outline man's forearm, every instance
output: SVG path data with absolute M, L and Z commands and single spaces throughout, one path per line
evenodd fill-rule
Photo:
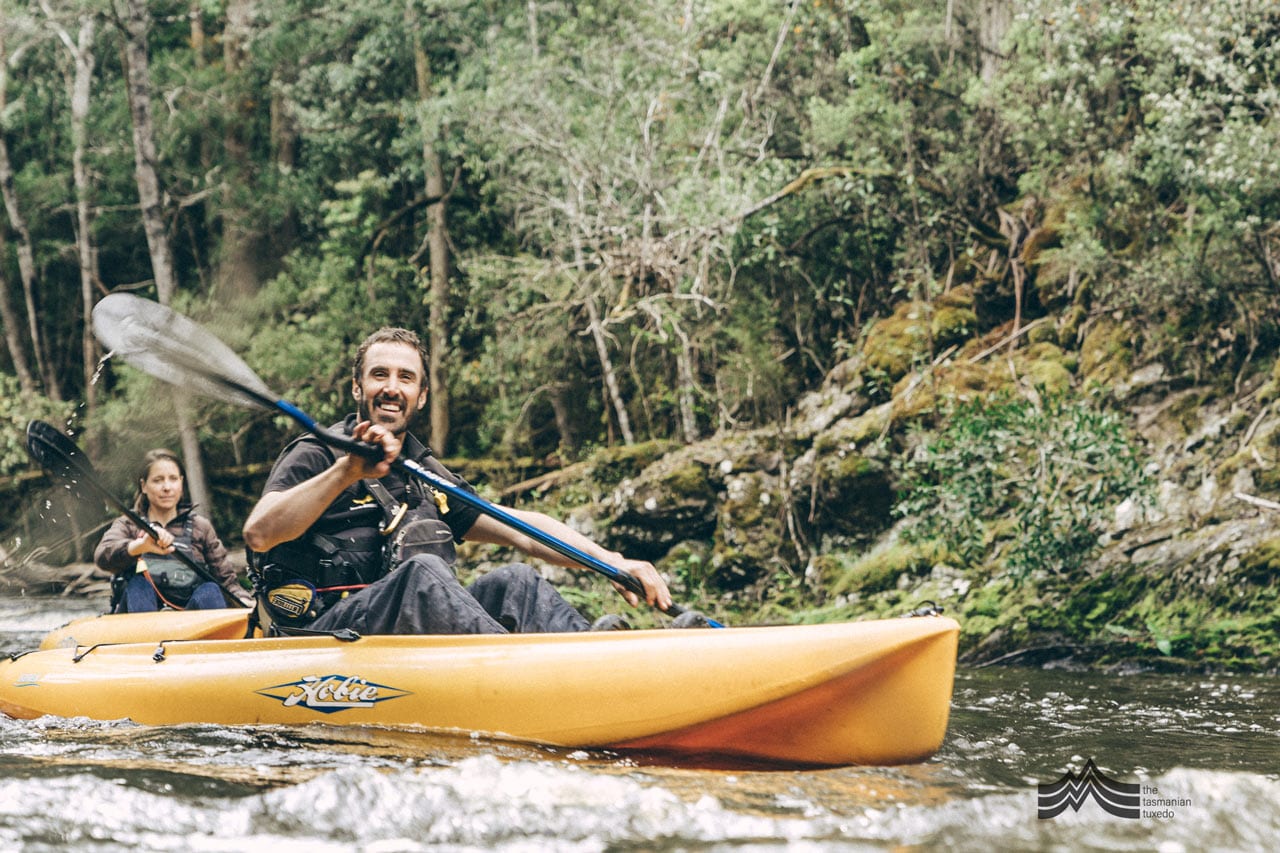
M 486 515 L 482 515 L 464 539 L 514 547 L 530 556 L 553 564 L 570 568 L 583 568 L 580 564 L 556 550 Z M 506 512 L 523 522 L 611 566 L 621 559 L 621 555 L 604 548 L 565 524 L 542 513 L 504 508 Z

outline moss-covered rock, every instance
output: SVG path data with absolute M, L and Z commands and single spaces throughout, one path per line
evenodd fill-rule
M 834 561 L 834 565 L 822 566 L 824 574 L 830 577 L 826 584 L 831 595 L 844 596 L 854 593 L 865 595 L 880 592 L 897 587 L 900 579 L 903 575 L 920 576 L 928 573 L 938 558 L 937 548 L 927 545 L 892 542 L 881 548 L 875 548 L 851 561 Z
M 996 371 L 981 363 L 973 363 L 967 360 L 959 360 L 932 368 L 929 373 L 913 375 L 898 384 L 891 406 L 891 431 L 897 432 L 906 427 L 932 424 L 940 402 L 971 401 L 993 393 L 1010 383 L 1008 371 Z
M 934 309 L 930 327 L 933 337 L 934 349 L 940 351 L 948 347 L 960 344 L 972 337 L 977 331 L 978 324 L 977 315 L 969 305 L 937 305 Z
M 908 373 L 916 362 L 928 352 L 928 332 L 931 321 L 931 311 L 927 305 L 914 301 L 901 303 L 891 316 L 873 323 L 867 335 L 862 350 L 867 370 L 879 375 L 885 383 L 892 385 Z
M 1057 342 L 1062 348 L 1074 351 L 1080 342 L 1079 338 L 1083 327 L 1089 316 L 1087 309 L 1084 305 L 1078 304 L 1065 309 L 1057 325 Z
M 756 581 L 766 573 L 795 562 L 795 550 L 787 538 L 787 503 L 776 479 L 755 471 L 731 477 L 726 484 L 725 494 L 719 504 L 717 525 L 708 579 L 712 588 L 718 590 L 739 590 Z
M 823 456 L 836 453 L 853 451 L 871 444 L 888 431 L 892 421 L 893 403 L 886 403 L 868 410 L 860 415 L 835 422 L 831 427 L 814 438 L 813 448 L 816 453 Z
M 636 477 L 647 467 L 679 446 L 675 442 L 654 440 L 634 444 L 600 449 L 588 459 L 588 476 L 598 485 L 605 488 L 612 488 L 628 478 Z
M 1280 540 L 1270 532 L 1276 518 L 1234 497 L 1235 491 L 1280 496 L 1280 362 L 1266 362 L 1262 342 L 1250 369 L 1226 381 L 1178 372 L 1180 362 L 1112 314 L 1092 314 L 1080 282 L 1062 316 L 1042 321 L 1006 348 L 991 349 L 1013 335 L 1011 320 L 973 336 L 974 295 L 960 287 L 927 305 L 909 301 L 869 330 L 862 352 L 843 363 L 799 405 L 787 426 L 721 434 L 687 447 L 653 444 L 610 450 L 591 459 L 593 479 L 577 491 L 600 503 L 573 510 L 593 517 L 599 540 L 632 556 L 654 558 L 681 602 L 714 612 L 732 624 L 895 617 L 933 599 L 960 621 L 963 660 L 1038 663 L 1062 659 L 1102 666 L 1124 662 L 1160 668 L 1215 667 L 1259 669 L 1280 665 Z M 1107 386 L 1099 404 L 1128 415 L 1159 482 L 1152 507 L 1100 513 L 1114 519 L 1101 539 L 1102 555 L 1079 565 L 1055 561 L 1014 573 L 1016 545 L 1027 518 L 1000 508 L 1000 488 L 983 504 L 976 556 L 937 555 L 925 544 L 900 542 L 892 528 L 893 466 L 951 412 L 953 400 L 997 400 L 1002 390 L 1041 404 Z M 1095 485 L 1088 464 L 1068 474 L 1048 500 L 1073 501 Z M 1033 476 L 1034 458 L 1013 465 L 1007 455 L 995 454 L 990 463 L 1001 483 Z M 962 345 L 935 365 L 931 359 L 953 340 Z
M 1071 387 L 1074 381 L 1074 369 L 1078 364 L 1074 358 L 1068 358 L 1061 348 L 1054 343 L 1044 341 L 1033 344 L 1019 354 L 1017 361 L 1020 369 L 1035 387 L 1048 393 L 1062 393 Z
M 888 472 L 884 465 L 856 452 L 844 452 L 821 458 L 815 463 L 812 512 L 798 511 L 797 518 L 812 518 L 812 529 L 817 533 L 864 539 L 887 528 L 890 524 L 893 495 Z
M 1280 537 L 1254 538 L 1260 527 L 1229 524 L 1196 532 L 1198 544 L 1171 540 L 1136 552 L 1134 560 L 1104 558 L 1093 572 L 1061 576 L 1047 575 L 1019 585 L 998 577 L 970 593 L 960 608 L 964 656 L 971 660 L 988 660 L 1012 654 L 1021 658 L 1039 648 L 1048 654 L 1102 666 L 1131 660 L 1160 669 L 1182 669 L 1213 665 L 1239 669 L 1266 669 L 1280 661 Z
M 710 537 L 715 528 L 716 510 L 716 493 L 708 477 L 707 467 L 678 456 L 672 460 L 665 459 L 648 467 L 636 478 L 623 481 L 615 491 L 612 499 L 613 509 L 606 533 L 610 545 L 630 555 L 652 560 L 663 556 L 676 542 L 690 538 Z
M 963 287 L 951 290 L 937 298 L 932 304 L 918 301 L 911 301 L 900 304 L 891 316 L 874 323 L 869 331 L 861 353 L 864 369 L 874 373 L 884 384 L 891 385 L 902 379 L 917 365 L 926 362 L 931 356 L 930 343 L 935 353 L 963 343 L 976 335 L 978 320 L 972 306 L 973 298 L 971 288 Z
M 710 576 L 712 547 L 710 542 L 701 540 L 689 539 L 677 543 L 655 563 L 655 567 L 663 574 L 671 579 L 673 593 L 680 594 L 686 597 L 700 592 L 706 587 Z
M 1136 338 L 1134 331 L 1125 324 L 1108 317 L 1101 317 L 1085 335 L 1080 348 L 1080 372 L 1083 379 L 1090 384 L 1108 386 L 1130 372 L 1134 358 L 1132 343 Z

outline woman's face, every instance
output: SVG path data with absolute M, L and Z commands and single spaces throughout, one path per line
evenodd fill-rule
M 161 512 L 175 510 L 183 492 L 183 479 L 178 467 L 172 460 L 160 459 L 150 465 L 146 479 L 141 482 L 142 492 L 147 498 L 152 509 Z

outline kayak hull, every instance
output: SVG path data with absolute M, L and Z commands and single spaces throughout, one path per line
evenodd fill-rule
M 129 720 L 146 725 L 196 723 L 373 725 L 470 732 L 558 746 L 633 750 L 677 756 L 718 756 L 798 765 L 897 764 L 923 760 L 935 752 L 945 736 L 954 675 L 958 625 L 951 619 L 929 617 L 809 626 L 492 636 L 371 636 L 347 642 L 330 637 L 172 640 L 114 644 L 104 636 L 123 636 L 127 629 L 69 625 L 41 650 L 0 662 L 0 711 L 19 719 L 47 715 Z M 234 623 L 210 617 L 207 623 L 156 628 L 151 636 L 177 635 L 182 630 L 235 633 Z
M 249 609 L 221 609 L 177 611 L 172 610 L 84 617 L 71 622 L 46 634 L 40 645 L 40 649 L 171 640 L 229 640 L 245 638 L 248 631 Z

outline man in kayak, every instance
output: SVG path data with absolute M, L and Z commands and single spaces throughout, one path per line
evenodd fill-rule
M 336 453 L 309 435 L 295 440 L 282 451 L 271 471 L 262 496 L 244 523 L 244 540 L 254 556 L 255 587 L 270 618 L 280 625 L 327 632 L 347 627 L 363 634 L 539 633 L 589 630 L 593 626 L 529 565 L 517 563 L 489 572 L 464 589 L 453 574 L 454 544 L 465 540 L 513 547 L 533 557 L 570 568 L 580 568 L 568 558 L 469 506 L 462 505 L 390 465 L 401 453 L 469 492 L 473 487 L 441 465 L 409 430 L 412 420 L 426 405 L 425 350 L 416 333 L 402 328 L 382 328 L 360 345 L 354 360 L 352 391 L 358 410 L 334 428 L 383 451 L 378 460 Z M 560 522 L 540 512 L 506 509 L 511 515 L 640 580 L 648 604 L 663 610 L 671 605 L 670 591 L 652 564 L 609 551 Z M 598 619 L 598 628 L 622 627 L 617 616 Z M 637 594 L 614 584 L 632 607 L 640 604 Z

